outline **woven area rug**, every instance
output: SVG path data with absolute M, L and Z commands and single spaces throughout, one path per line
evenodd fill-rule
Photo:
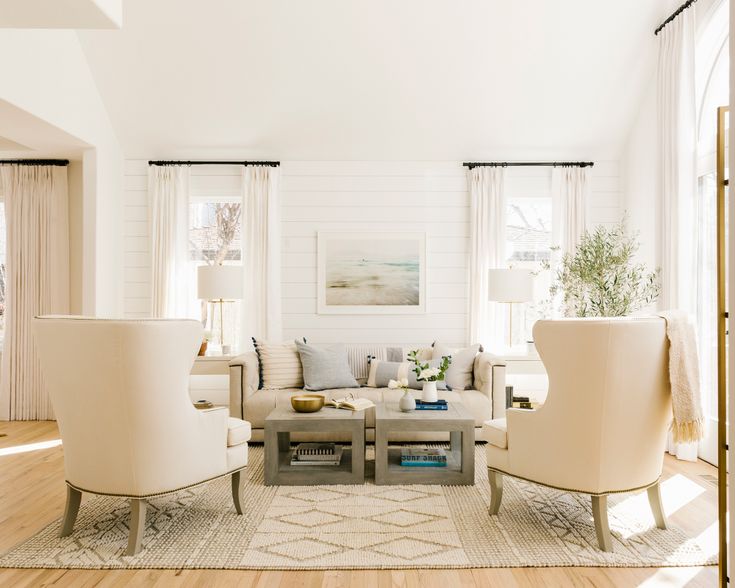
M 716 563 L 716 557 L 676 527 L 665 531 L 655 528 L 644 494 L 611 496 L 609 514 L 614 540 L 614 554 L 598 551 L 589 497 L 562 492 L 507 478 L 500 515 L 491 517 L 487 512 L 489 493 L 484 446 L 476 446 L 476 486 L 376 486 L 372 483 L 356 486 L 268 487 L 263 484 L 263 446 L 251 446 L 245 515 L 237 516 L 232 505 L 229 478 L 152 501 L 141 554 L 131 557 L 123 556 L 127 541 L 129 510 L 127 501 L 110 497 L 85 498 L 72 536 L 60 539 L 58 521 L 1 557 L 0 567 L 40 568 L 279 569 L 443 568 L 553 566 L 613 566 L 628 567 L 705 565 Z

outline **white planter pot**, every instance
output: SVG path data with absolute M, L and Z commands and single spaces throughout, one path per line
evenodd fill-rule
M 436 382 L 424 382 L 422 392 L 422 401 L 427 402 L 436 402 L 438 399 L 437 387 Z

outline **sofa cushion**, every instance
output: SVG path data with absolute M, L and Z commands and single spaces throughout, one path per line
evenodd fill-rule
M 301 360 L 294 342 L 279 343 L 273 343 L 253 338 L 253 342 L 259 361 L 259 372 L 260 379 L 259 388 L 301 388 L 304 384 Z
M 370 361 L 370 370 L 367 382 L 367 386 L 377 388 L 387 387 L 390 381 L 406 378 L 410 389 L 422 389 L 424 381 L 417 381 L 417 377 L 413 369 L 415 365 L 411 362 L 392 362 L 376 360 Z M 446 383 L 443 381 L 436 381 L 437 389 L 442 390 L 446 389 Z M 441 361 L 428 360 L 430 367 L 438 367 Z
M 485 422 L 483 426 L 483 436 L 487 442 L 501 449 L 507 449 L 508 445 L 507 438 L 507 426 L 506 419 L 496 419 Z
M 453 349 L 439 342 L 435 342 L 433 349 L 432 360 L 439 360 L 445 356 L 449 356 L 452 360 L 446 373 L 445 377 L 446 383 L 448 388 L 454 390 L 463 390 L 472 388 L 473 384 L 473 372 L 475 359 L 478 353 L 482 351 L 482 346 L 479 344 L 475 344 L 463 349 Z
M 228 419 L 227 443 L 227 447 L 231 447 L 245 443 L 251 438 L 251 423 L 236 418 L 230 417 Z

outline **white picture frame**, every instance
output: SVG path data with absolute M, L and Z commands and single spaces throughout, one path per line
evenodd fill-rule
M 388 233 L 358 232 L 320 232 L 318 236 L 317 291 L 317 314 L 426 314 L 427 308 L 426 232 Z

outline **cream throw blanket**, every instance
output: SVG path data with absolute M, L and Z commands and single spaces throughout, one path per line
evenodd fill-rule
M 672 429 L 674 442 L 679 443 L 697 442 L 703 438 L 704 430 L 703 413 L 701 403 L 698 357 L 696 338 L 694 329 L 685 312 L 673 310 L 663 312 L 658 315 L 665 319 L 669 348 L 669 374 L 671 387 L 673 411 L 673 420 Z

